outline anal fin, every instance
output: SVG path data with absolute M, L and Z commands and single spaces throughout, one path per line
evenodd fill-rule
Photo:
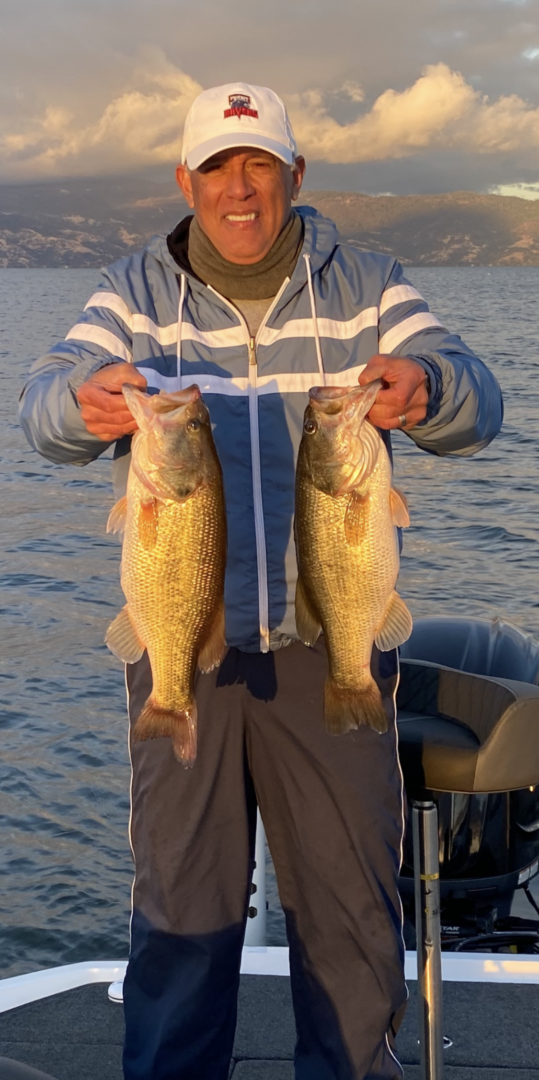
M 105 637 L 105 641 L 111 652 L 121 660 L 127 663 L 134 663 L 140 659 L 143 654 L 145 647 L 141 641 L 131 619 L 127 603 L 108 628 Z
M 391 651 L 408 640 L 412 632 L 413 622 L 411 614 L 406 604 L 395 590 L 393 591 L 380 626 L 376 632 L 374 640 L 378 649 L 383 652 Z
M 296 587 L 295 604 L 296 625 L 298 634 L 302 642 L 306 645 L 313 647 L 321 632 L 321 627 L 320 622 L 313 610 L 306 595 L 304 586 L 300 576 L 298 576 Z
M 225 612 L 223 601 L 219 606 L 215 619 L 205 643 L 199 654 L 198 661 L 198 667 L 201 672 L 207 673 L 220 665 L 226 650 L 225 629 Z

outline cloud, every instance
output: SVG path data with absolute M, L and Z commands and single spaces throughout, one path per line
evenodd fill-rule
M 503 96 L 494 102 L 477 90 L 459 73 L 442 63 L 427 66 L 413 85 L 399 92 L 389 88 L 377 98 L 369 110 L 346 124 L 340 124 L 331 116 L 325 95 L 315 90 L 290 98 L 288 103 L 298 142 L 308 158 L 341 163 L 395 160 L 428 150 L 449 149 L 485 154 L 508 153 L 533 148 L 539 159 L 539 108 L 534 108 L 516 95 Z
M 490 192 L 492 194 L 517 197 L 533 201 L 539 200 L 539 183 L 530 184 L 518 183 L 513 184 L 502 184 L 491 187 Z
M 17 129 L 13 127 L 0 136 L 0 174 L 4 178 L 43 178 L 61 175 L 80 175 L 129 169 L 178 161 L 183 123 L 191 103 L 202 89 L 195 80 L 168 61 L 161 49 L 147 48 L 136 64 L 128 88 L 108 103 L 99 117 L 89 123 L 82 123 L 76 113 L 66 108 L 51 105 L 39 116 L 30 118 Z
M 443 62 L 425 67 L 419 77 L 404 90 L 386 89 L 368 106 L 361 85 L 349 79 L 333 91 L 314 89 L 286 97 L 300 149 L 308 160 L 341 164 L 393 161 L 451 151 L 476 155 L 526 154 L 526 161 L 539 163 L 539 110 L 514 93 L 491 100 Z M 82 120 L 76 109 L 50 105 L 39 115 L 15 122 L 0 137 L 0 175 L 4 180 L 104 173 L 175 163 L 179 157 L 181 128 L 190 104 L 203 87 L 168 59 L 161 49 L 152 47 L 139 56 L 123 90 L 116 94 L 95 118 Z M 348 103 L 345 123 L 334 116 L 344 98 Z M 515 174 L 514 181 L 526 179 Z

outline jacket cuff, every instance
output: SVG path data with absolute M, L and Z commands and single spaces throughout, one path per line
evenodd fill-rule
M 111 358 L 102 358 L 98 359 L 92 358 L 88 358 L 77 363 L 70 372 L 67 381 L 71 390 L 77 391 L 84 382 L 86 382 L 91 375 L 105 367 L 118 363 L 118 361 Z
M 435 360 L 431 357 L 428 358 L 415 355 L 411 358 L 424 369 L 427 375 L 429 398 L 427 405 L 427 410 L 425 418 L 413 426 L 420 427 L 426 424 L 438 414 L 441 405 L 443 394 L 443 380 L 441 368 Z

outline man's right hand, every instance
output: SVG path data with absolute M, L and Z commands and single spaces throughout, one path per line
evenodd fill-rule
M 135 367 L 127 363 L 116 363 L 102 368 L 85 381 L 76 393 L 81 409 L 81 415 L 88 431 L 106 442 L 111 442 L 136 431 L 138 426 L 127 406 L 121 390 L 123 385 L 128 383 L 144 391 L 147 386 L 147 380 Z

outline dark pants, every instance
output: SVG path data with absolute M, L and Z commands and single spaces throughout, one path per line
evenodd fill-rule
M 197 679 L 199 743 L 196 765 L 188 772 L 175 760 L 169 739 L 159 739 L 132 746 L 133 775 L 131 836 L 136 866 L 131 954 L 124 986 L 126 1033 L 124 1067 L 126 1080 L 226 1080 L 233 1046 L 241 954 L 252 873 L 257 801 L 263 818 L 286 918 L 297 1038 L 295 1064 L 296 1080 L 397 1080 L 403 1073 L 390 1048 L 406 1002 L 400 903 L 397 888 L 402 832 L 402 794 L 395 733 L 394 694 L 398 677 L 396 654 L 373 654 L 373 673 L 381 688 L 390 721 L 388 734 L 380 736 L 366 727 L 337 737 L 326 734 L 322 714 L 323 687 L 328 663 L 322 642 L 311 650 L 297 642 L 273 654 L 245 654 L 231 648 L 218 671 Z M 147 657 L 127 668 L 131 723 L 137 718 L 152 684 Z

